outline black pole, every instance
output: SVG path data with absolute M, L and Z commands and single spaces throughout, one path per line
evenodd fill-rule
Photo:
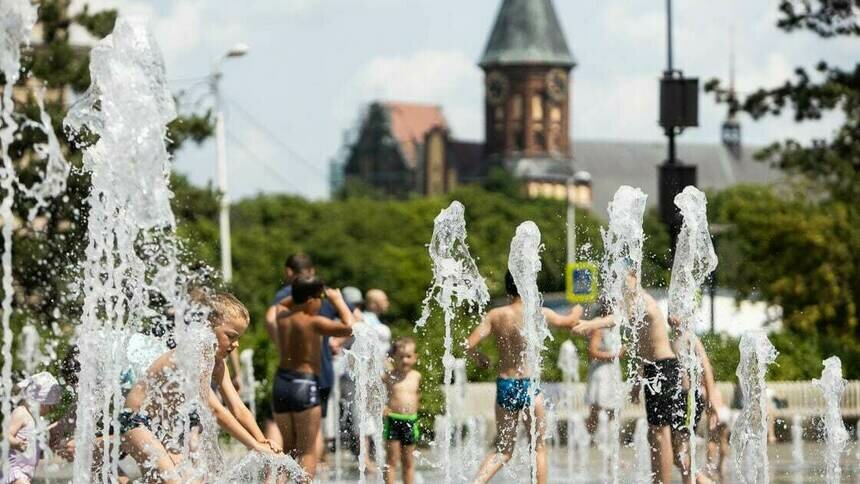
M 668 79 L 673 77 L 673 51 L 672 18 L 672 0 L 666 0 L 667 18 L 667 69 L 663 76 Z M 668 153 L 667 164 L 674 164 L 676 161 L 675 134 L 675 128 L 671 126 L 665 129 L 666 135 L 668 139 Z

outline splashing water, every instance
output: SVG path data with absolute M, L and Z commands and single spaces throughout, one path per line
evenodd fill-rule
M 743 483 L 757 484 L 769 482 L 769 470 L 767 449 L 768 421 L 767 409 L 768 405 L 767 388 L 765 378 L 768 366 L 774 362 L 778 353 L 763 331 L 752 331 L 742 335 L 739 345 L 740 351 L 740 361 L 736 371 L 743 397 L 743 407 L 732 429 L 730 440 L 732 453 L 738 480 Z
M 635 425 L 633 441 L 635 460 L 634 482 L 637 484 L 648 484 L 652 482 L 652 477 L 650 455 L 650 444 L 648 440 L 648 425 L 645 418 L 638 418 Z
M 382 437 L 382 430 L 379 425 L 383 418 L 383 412 L 387 399 L 387 392 L 383 380 L 385 369 L 378 347 L 379 341 L 374 330 L 366 324 L 358 324 L 353 327 L 354 341 L 350 350 L 345 351 L 349 359 L 348 372 L 355 384 L 355 402 L 357 426 L 359 437 L 359 482 L 365 482 L 365 466 L 368 449 L 366 444 L 367 436 L 373 440 L 375 449 L 375 460 L 378 469 L 383 469 L 385 464 Z M 381 483 L 382 475 L 378 471 L 377 480 Z
M 574 391 L 572 383 L 580 381 L 579 370 L 579 360 L 578 351 L 572 340 L 566 340 L 561 345 L 558 359 L 557 366 L 562 372 L 564 387 L 564 393 L 562 407 L 567 416 L 567 467 L 568 475 L 573 475 L 574 469 L 574 445 L 572 439 L 572 415 L 574 411 Z
M 452 325 L 457 313 L 458 309 L 472 309 L 480 313 L 489 301 L 489 292 L 468 249 L 463 205 L 459 201 L 454 201 L 434 219 L 434 228 L 429 247 L 429 251 L 433 266 L 433 280 L 424 300 L 421 316 L 415 325 L 416 329 L 425 326 L 431 313 L 430 302 L 435 301 L 443 311 L 445 328 L 443 366 L 446 401 L 446 417 L 451 416 L 451 384 L 453 380 L 454 363 L 452 333 Z M 445 482 L 451 482 L 451 445 L 450 441 L 452 418 L 445 418 L 436 420 L 442 433 L 437 433 L 437 442 L 441 448 L 442 462 L 445 473 Z
M 792 418 L 791 434 L 792 438 L 792 458 L 795 466 L 799 468 L 803 466 L 805 459 L 803 449 L 803 417 L 799 414 L 794 414 Z
M 640 189 L 622 185 L 616 192 L 608 207 L 609 217 L 608 227 L 602 230 L 605 252 L 602 268 L 604 298 L 611 308 L 615 324 L 607 336 L 608 350 L 616 354 L 614 364 L 619 365 L 618 352 L 620 348 L 622 327 L 629 329 L 628 354 L 634 359 L 638 353 L 638 331 L 644 321 L 645 311 L 644 301 L 638 290 L 631 298 L 628 278 L 632 275 L 635 279 L 635 286 L 639 287 L 641 280 L 641 266 L 644 237 L 642 225 L 647 196 Z M 610 423 L 609 435 L 610 481 L 617 484 L 618 477 L 620 446 L 619 433 L 620 435 L 619 419 L 615 418 Z M 618 416 L 626 393 L 624 383 L 616 384 L 614 403 L 613 413 Z M 628 377 L 628 383 L 631 383 L 639 376 L 631 373 Z
M 241 351 L 240 355 L 241 375 L 242 390 L 241 395 L 242 400 L 248 404 L 252 414 L 256 415 L 256 390 L 259 384 L 255 377 L 253 363 L 254 349 L 246 349 Z
M 524 360 L 524 374 L 529 375 L 531 389 L 539 388 L 541 378 L 542 354 L 545 338 L 551 338 L 542 310 L 542 298 L 537 285 L 537 275 L 541 268 L 540 252 L 542 248 L 540 231 L 535 223 L 527 220 L 518 226 L 511 244 L 508 266 L 522 301 L 523 309 L 523 320 L 522 333 L 525 339 Z M 537 481 L 537 453 L 536 449 L 538 429 L 535 414 L 535 405 L 529 405 L 531 427 L 530 431 L 531 475 L 532 483 Z
M 176 117 L 174 102 L 168 89 L 163 61 L 153 36 L 143 24 L 120 17 L 112 34 L 100 41 L 91 51 L 90 74 L 92 82 L 84 96 L 71 108 L 64 123 L 72 132 L 97 134 L 99 140 L 84 149 L 83 166 L 91 177 L 86 256 L 82 264 L 83 312 L 77 338 L 81 359 L 75 439 L 78 446 L 74 466 L 75 482 L 115 481 L 118 470 L 120 434 L 105 435 L 104 443 L 96 447 L 93 437 L 99 429 L 118 428 L 118 416 L 125 402 L 120 378 L 131 364 L 126 349 L 133 334 L 156 329 L 174 329 L 176 371 L 170 372 L 168 388 L 178 394 L 179 403 L 165 399 L 157 403 L 177 405 L 179 418 L 154 419 L 153 428 L 166 435 L 162 440 L 178 444 L 190 429 L 190 414 L 198 412 L 204 434 L 192 469 L 188 445 L 178 445 L 184 457 L 179 475 L 220 475 L 223 460 L 217 445 L 217 428 L 205 400 L 212 369 L 214 360 L 214 336 L 206 323 L 207 312 L 188 299 L 186 283 L 178 262 L 179 247 L 175 237 L 176 223 L 170 206 L 169 157 L 166 147 L 166 124 Z M 93 472 L 93 451 L 99 452 L 102 465 Z
M 673 199 L 683 218 L 683 222 L 678 235 L 669 291 L 668 311 L 670 318 L 677 318 L 680 324 L 678 337 L 681 345 L 679 357 L 682 368 L 687 373 L 689 384 L 687 399 L 686 422 L 690 437 L 695 435 L 696 418 L 696 393 L 700 391 L 702 372 L 702 365 L 696 353 L 696 343 L 695 330 L 701 318 L 698 309 L 697 294 L 707 278 L 717 266 L 717 259 L 708 228 L 707 213 L 707 201 L 704 193 L 692 186 L 688 186 Z M 696 457 L 696 438 L 689 438 L 690 471 L 691 477 L 697 474 Z
M 596 444 L 601 456 L 601 461 L 600 474 L 602 479 L 606 480 L 615 469 L 611 469 L 612 463 L 612 458 L 611 454 L 613 451 L 612 446 L 615 442 L 611 442 L 610 431 L 610 422 L 606 412 L 602 411 L 598 415 L 598 422 L 594 437 Z
M 846 387 L 846 382 L 842 375 L 842 367 L 840 357 L 833 356 L 823 361 L 824 368 L 820 379 L 813 380 L 814 384 L 821 390 L 825 403 L 824 423 L 825 439 L 825 482 L 832 484 L 841 482 L 841 475 L 842 471 L 840 462 L 841 456 L 847 445 L 850 437 L 845 427 L 840 409 L 840 403 Z
M 307 477 L 300 465 L 291 457 L 287 455 L 269 455 L 253 452 L 247 454 L 237 462 L 229 467 L 225 473 L 217 477 L 214 482 L 221 484 L 230 484 L 242 482 L 268 482 L 265 476 L 274 475 L 288 478 L 295 482 L 305 482 Z
M 5 78 L 0 105 L 0 190 L 4 191 L 0 209 L 2 244 L 2 303 L 2 352 L 3 364 L 0 373 L 0 388 L 2 392 L 0 407 L 3 422 L 2 429 L 3 435 L 7 434 L 12 405 L 12 382 L 11 378 L 12 360 L 11 348 L 14 336 L 10 327 L 12 313 L 13 287 L 12 260 L 14 215 L 13 210 L 16 188 L 26 197 L 32 198 L 35 202 L 28 214 L 28 221 L 32 222 L 38 211 L 47 205 L 46 199 L 58 195 L 64 191 L 69 167 L 62 154 L 49 117 L 44 108 L 40 91 L 35 93 L 35 98 L 40 111 L 39 121 L 26 119 L 19 123 L 14 112 L 13 88 L 20 78 L 21 45 L 27 42 L 31 31 L 37 20 L 37 6 L 28 0 L 4 0 L 0 6 L 0 70 Z M 34 144 L 32 160 L 45 160 L 46 166 L 42 179 L 29 188 L 18 180 L 14 163 L 9 152 L 10 146 L 20 133 L 19 128 L 41 131 L 47 141 Z M 0 458 L 3 476 L 9 474 L 9 441 L 4 438 L 0 444 Z M 30 366 L 26 368 L 29 374 L 34 368 Z M 25 366 L 33 362 L 27 360 Z

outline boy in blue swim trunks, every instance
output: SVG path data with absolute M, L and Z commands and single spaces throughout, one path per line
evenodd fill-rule
M 384 473 L 386 484 L 394 484 L 396 477 L 396 468 L 399 461 L 402 465 L 403 484 L 412 484 L 414 480 L 414 469 L 413 454 L 419 435 L 418 420 L 421 374 L 414 369 L 417 362 L 416 341 L 409 337 L 401 337 L 396 340 L 392 347 L 393 369 L 387 372 L 384 378 L 388 397 L 388 401 L 384 410 L 384 419 L 383 436 L 386 441 L 387 464 Z
M 521 416 L 529 429 L 530 412 L 526 411 L 531 405 L 535 406 L 534 414 L 537 421 L 537 483 L 545 483 L 547 479 L 547 458 L 543 438 L 545 413 L 543 397 L 538 388 L 530 388 L 530 374 L 525 365 L 523 357 L 526 343 L 522 333 L 523 315 L 523 304 L 511 274 L 507 272 L 505 280 L 509 304 L 489 311 L 482 322 L 473 331 L 466 341 L 467 354 L 480 366 L 485 368 L 489 366 L 489 359 L 476 349 L 482 340 L 492 334 L 498 346 L 500 357 L 495 411 L 497 431 L 495 451 L 486 457 L 474 482 L 487 483 L 512 456 L 517 432 L 517 424 Z M 547 308 L 542 309 L 548 324 L 555 327 L 568 329 L 580 334 L 607 325 L 606 321 L 580 322 L 583 307 L 576 305 L 569 314 L 561 315 Z

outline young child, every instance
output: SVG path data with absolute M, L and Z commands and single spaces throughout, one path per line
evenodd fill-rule
M 321 280 L 314 276 L 302 275 L 295 279 L 292 288 L 292 296 L 282 301 L 277 314 L 277 340 L 280 357 L 279 367 L 273 379 L 272 404 L 274 416 L 284 441 L 284 448 L 301 464 L 310 482 L 315 476 L 318 457 L 315 446 L 320 429 L 321 417 L 319 379 L 321 368 L 321 352 L 322 336 L 343 337 L 352 335 L 353 317 L 339 290 L 326 288 Z M 337 311 L 340 322 L 318 315 L 324 298 L 328 298 Z
M 414 480 L 414 470 L 413 453 L 419 436 L 418 417 L 417 413 L 419 405 L 421 374 L 414 369 L 417 362 L 416 341 L 409 337 L 401 337 L 396 340 L 392 348 L 393 368 L 383 377 L 387 388 L 388 401 L 384 411 L 383 437 L 386 441 L 387 463 L 384 474 L 386 484 L 393 484 L 396 479 L 396 468 L 399 460 L 402 466 L 402 478 L 404 484 L 412 484 Z
M 8 432 L 5 437 L 8 441 L 10 446 L 9 462 L 10 466 L 10 474 L 1 482 L 19 484 L 29 484 L 33 479 L 39 460 L 40 448 L 35 418 L 32 414 L 28 405 L 29 401 L 39 402 L 39 413 L 43 416 L 60 400 L 61 390 L 57 381 L 49 372 L 41 372 L 21 381 L 18 386 L 21 390 L 22 399 L 12 412 Z
M 181 482 L 183 477 L 176 471 L 180 456 L 172 443 L 159 440 L 152 426 L 154 420 L 159 418 L 162 425 L 169 425 L 176 422 L 180 406 L 185 399 L 178 384 L 169 377 L 176 372 L 175 350 L 170 350 L 159 357 L 153 362 L 144 376 L 137 381 L 127 395 L 124 409 L 120 415 L 120 431 L 122 435 L 122 450 L 132 456 L 143 469 L 145 477 L 163 482 Z M 210 408 L 219 426 L 251 450 L 269 454 L 279 452 L 278 446 L 265 439 L 253 416 L 244 404 L 232 384 L 230 376 L 224 362 L 226 357 L 237 348 L 239 339 L 247 329 L 250 319 L 247 309 L 238 299 L 229 294 L 216 294 L 203 300 L 210 310 L 208 320 L 216 340 L 214 360 L 211 383 L 206 390 L 206 403 Z M 224 403 L 215 395 L 215 390 L 219 391 Z
M 489 367 L 489 360 L 476 349 L 480 342 L 489 335 L 494 335 L 500 354 L 496 401 L 496 420 L 497 434 L 496 451 L 486 457 L 474 482 L 486 483 L 511 459 L 514 449 L 518 421 L 524 418 L 529 426 L 529 407 L 535 405 L 534 414 L 537 420 L 537 481 L 542 484 L 547 482 L 547 457 L 543 439 L 545 413 L 543 397 L 537 388 L 530 388 L 530 372 L 526 367 L 524 359 L 525 340 L 522 334 L 523 318 L 523 304 L 512 276 L 509 271 L 505 276 L 506 290 L 510 300 L 509 304 L 489 311 L 482 322 L 476 327 L 466 341 L 467 354 L 483 367 Z M 582 306 L 575 306 L 569 315 L 562 315 L 543 307 L 543 313 L 549 325 L 573 330 L 582 315 Z M 597 329 L 601 325 L 591 325 L 588 330 Z
M 709 435 L 708 454 L 709 465 L 705 470 L 704 474 L 710 477 L 711 449 L 710 440 L 719 439 L 725 424 L 719 430 L 720 420 L 720 409 L 723 408 L 723 420 L 725 420 L 725 408 L 717 388 L 712 365 L 702 342 L 695 334 L 684 330 L 680 320 L 672 315 L 668 319 L 672 335 L 672 349 L 676 355 L 680 355 L 687 351 L 692 342 L 695 356 L 702 368 L 702 372 L 698 387 L 695 392 L 696 409 L 693 419 L 697 427 L 703 413 L 707 410 Z M 672 437 L 674 455 L 686 456 L 679 463 L 676 459 L 676 465 L 680 464 L 681 474 L 689 474 L 689 442 L 690 436 L 687 428 L 679 430 L 673 428 Z M 689 391 L 690 384 L 688 375 L 685 373 L 682 378 L 682 394 L 686 400 Z M 697 481 L 704 481 L 705 476 L 697 476 Z
M 683 484 L 690 484 L 693 479 L 689 472 L 689 449 L 683 445 L 686 429 L 687 401 L 683 386 L 681 365 L 670 343 L 668 323 L 656 300 L 641 287 L 634 271 L 630 271 L 626 280 L 624 296 L 628 303 L 628 307 L 633 307 L 636 299 L 641 298 L 645 311 L 644 323 L 638 329 L 639 348 L 631 364 L 639 365 L 639 378 L 634 382 L 631 392 L 631 401 L 636 405 L 639 401 L 639 391 L 644 381 L 645 407 L 649 429 L 648 436 L 651 453 L 651 468 L 654 483 L 670 483 L 673 463 L 681 470 Z M 701 472 L 697 477 L 698 482 L 710 482 Z

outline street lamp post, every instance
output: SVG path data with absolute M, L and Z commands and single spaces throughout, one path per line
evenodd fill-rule
M 248 50 L 248 45 L 239 43 L 223 54 L 214 62 L 210 79 L 210 85 L 215 104 L 216 174 L 220 194 L 219 207 L 219 225 L 222 279 L 226 284 L 232 281 L 232 262 L 230 232 L 230 219 L 229 212 L 230 204 L 227 181 L 226 143 L 225 127 L 220 90 L 220 83 L 222 76 L 221 68 L 225 59 L 244 56 Z
M 667 66 L 660 81 L 660 125 L 664 130 L 668 143 L 667 159 L 658 168 L 658 196 L 661 218 L 668 227 L 671 238 L 671 249 L 674 250 L 677 234 L 681 224 L 680 215 L 674 204 L 674 198 L 686 185 L 696 185 L 696 166 L 682 163 L 676 156 L 676 136 L 687 127 L 698 126 L 698 78 L 685 78 L 682 71 L 675 68 L 673 56 L 673 35 L 672 0 L 666 0 L 667 28 Z

